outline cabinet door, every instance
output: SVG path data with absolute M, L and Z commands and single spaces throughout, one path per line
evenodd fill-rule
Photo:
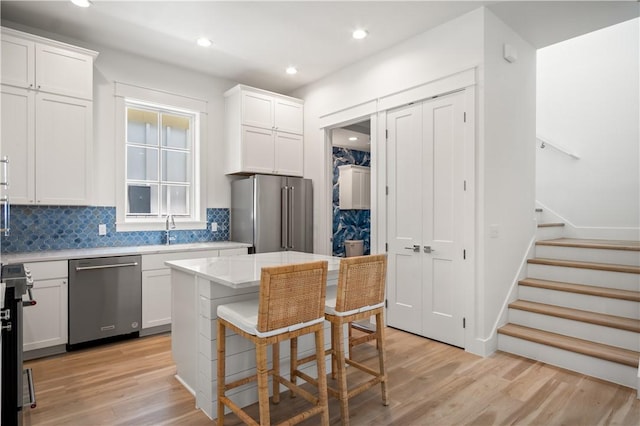
M 293 102 L 286 100 L 275 98 L 274 103 L 274 113 L 275 117 L 274 122 L 275 130 L 299 134 L 303 134 L 303 105 L 299 103 Z
M 35 47 L 36 73 L 36 89 L 47 92 L 87 99 L 92 99 L 93 95 L 93 58 L 84 54 L 67 50 L 60 48 L 37 43 Z
M 60 96 L 38 93 L 36 99 L 36 202 L 40 204 L 69 205 L 89 205 L 91 184 L 92 144 L 92 104 L 88 101 Z
M 242 171 L 261 173 L 273 173 L 274 169 L 274 139 L 272 130 L 246 126 L 243 126 L 242 133 Z
M 273 99 L 271 96 L 259 93 L 244 91 L 242 93 L 242 124 L 245 125 L 254 126 L 268 129 L 272 129 L 274 125 L 274 114 Z
M 23 349 L 26 351 L 44 348 L 64 344 L 68 342 L 67 333 L 67 279 L 52 279 L 48 280 L 36 280 L 32 292 L 37 304 L 25 307 L 23 319 L 24 326 L 23 331 Z
M 275 132 L 275 165 L 274 169 L 276 174 L 291 176 L 303 176 L 303 139 L 301 135 L 288 133 Z
M 34 43 L 30 41 L 25 40 L 2 33 L 1 48 L 1 80 L 3 84 L 7 84 L 25 88 L 32 88 L 34 81 Z
M 2 154 L 9 157 L 9 173 L 8 177 L 9 185 L 6 192 L 12 204 L 34 204 L 34 173 L 35 139 L 34 128 L 35 110 L 34 103 L 35 99 L 33 91 L 10 86 L 2 85 L 1 92 L 1 125 Z
M 164 269 L 145 271 L 142 272 L 142 329 L 146 328 L 163 325 L 171 323 L 171 276 L 170 269 L 164 267 Z

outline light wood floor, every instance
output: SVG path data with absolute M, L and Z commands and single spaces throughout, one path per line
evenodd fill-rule
M 381 406 L 379 390 L 373 389 L 350 400 L 351 421 L 352 425 L 491 425 L 495 424 L 576 425 L 640 425 L 640 401 L 633 390 L 508 354 L 499 352 L 488 358 L 482 358 L 452 347 L 389 328 L 387 332 L 390 406 Z M 194 398 L 174 379 L 175 367 L 171 358 L 170 335 L 161 335 L 123 342 L 40 360 L 29 361 L 27 365 L 33 369 L 38 401 L 38 407 L 30 411 L 27 420 L 33 425 L 209 425 L 213 424 L 204 414 L 194 408 Z M 290 399 L 285 395 L 278 406 L 272 405 L 272 420 L 276 421 L 303 402 L 302 398 Z M 365 344 L 356 350 L 356 358 L 375 364 L 373 345 Z M 330 399 L 331 424 L 340 424 L 339 411 L 335 399 Z M 235 425 L 240 423 L 235 416 L 227 416 L 224 424 Z M 306 425 L 317 425 L 317 419 L 310 419 Z M 251 412 L 257 416 L 257 407 L 251 406 Z

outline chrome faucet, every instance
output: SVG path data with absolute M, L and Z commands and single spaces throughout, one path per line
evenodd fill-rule
M 165 231 L 165 245 L 169 245 L 171 240 L 176 238 L 170 236 L 170 229 L 174 229 L 176 228 L 174 215 L 170 214 L 168 214 L 166 218 Z

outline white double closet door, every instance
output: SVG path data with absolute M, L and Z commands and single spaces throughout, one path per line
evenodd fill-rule
M 464 114 L 464 93 L 463 91 L 398 108 L 387 113 L 388 209 L 388 286 L 387 291 L 388 307 L 387 318 L 390 326 L 464 348 L 462 276 L 463 249 L 462 244 L 464 180 L 463 168 Z

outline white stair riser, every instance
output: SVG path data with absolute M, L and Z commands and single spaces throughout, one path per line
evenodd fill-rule
M 501 334 L 498 334 L 498 349 L 510 353 L 522 356 L 583 374 L 595 377 L 631 388 L 636 390 L 638 369 L 625 365 L 616 363 L 556 348 Z
M 572 260 L 623 265 L 627 265 L 640 266 L 640 252 L 636 251 L 618 250 L 596 249 L 569 247 L 554 246 L 536 245 L 536 257 L 540 258 Z
M 532 264 L 528 264 L 527 269 L 527 277 L 556 281 L 598 286 L 603 287 L 634 291 L 640 291 L 640 274 L 606 271 L 588 269 Z
M 561 238 L 564 236 L 564 227 L 541 227 L 543 228 L 538 227 L 536 230 L 536 239 L 541 240 Z M 543 222 L 537 222 L 540 223 L 545 223 Z
M 509 309 L 509 322 L 513 324 L 529 327 L 590 341 L 635 351 L 640 351 L 640 335 L 631 331 L 623 330 L 577 321 L 551 316 L 526 311 L 517 309 Z
M 593 312 L 619 316 L 629 318 L 640 319 L 640 302 L 636 302 L 624 300 L 589 295 L 532 287 L 524 285 L 518 285 L 518 298 L 523 300 L 565 307 Z

